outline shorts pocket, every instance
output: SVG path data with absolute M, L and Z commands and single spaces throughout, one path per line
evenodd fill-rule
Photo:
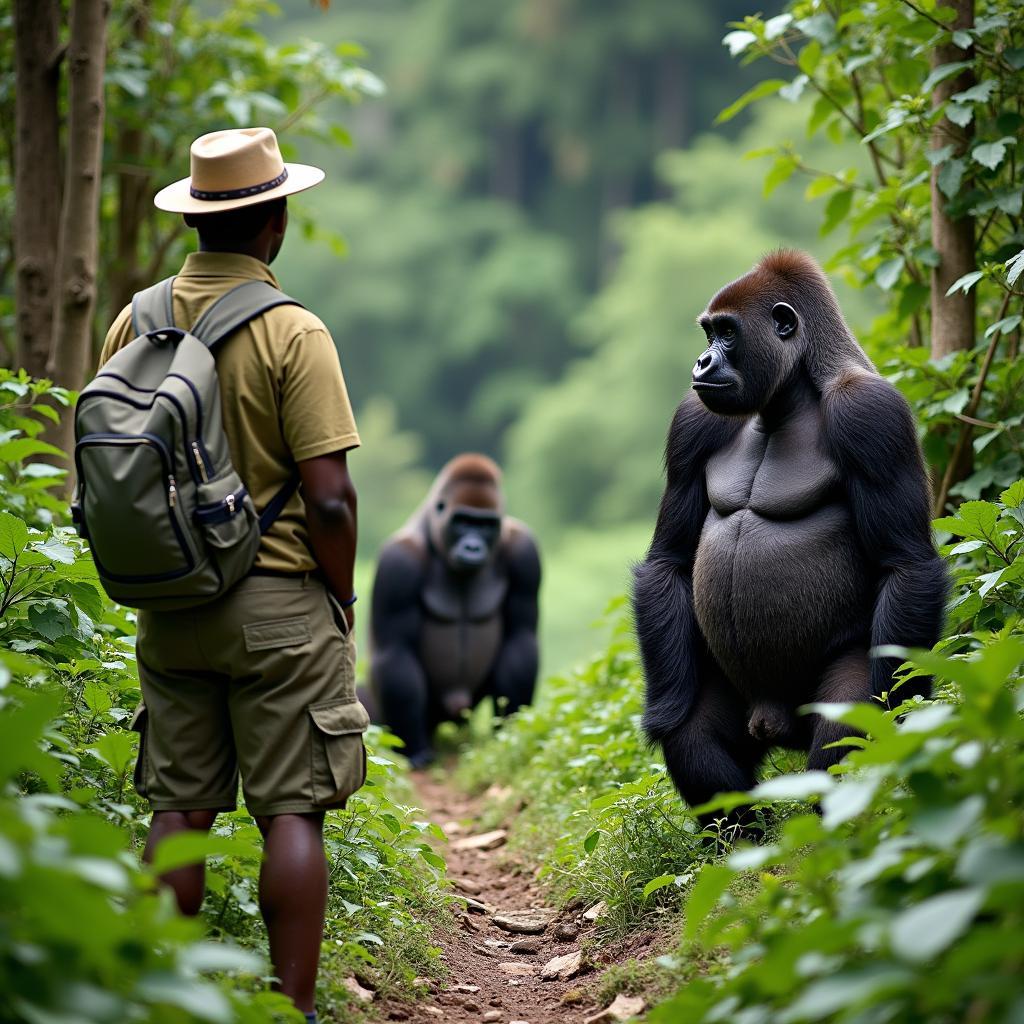
M 243 632 L 246 650 L 251 652 L 298 645 L 312 642 L 312 633 L 309 615 L 293 617 L 247 624 L 243 626 Z
M 147 744 L 148 722 L 148 710 L 142 702 L 137 708 L 129 726 L 130 730 L 136 732 L 139 737 L 138 751 L 133 774 L 133 781 L 135 790 L 140 797 L 147 797 L 149 790 L 147 775 Z
M 336 699 L 308 705 L 311 722 L 311 763 L 313 803 L 326 808 L 344 806 L 346 800 L 362 786 L 366 777 L 366 753 L 362 738 L 369 724 L 369 717 L 363 705 L 357 700 Z
M 350 631 L 344 608 L 328 589 L 326 595 L 331 616 L 334 623 L 344 638 L 348 637 Z

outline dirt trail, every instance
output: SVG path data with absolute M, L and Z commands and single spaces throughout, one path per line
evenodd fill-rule
M 589 964 L 585 945 L 595 926 L 576 910 L 556 913 L 534 881 L 532 867 L 511 855 L 503 845 L 490 850 L 465 849 L 461 843 L 485 832 L 478 820 L 482 799 L 473 799 L 424 774 L 415 779 L 418 802 L 449 835 L 450 845 L 443 851 L 457 892 L 482 905 L 459 916 L 455 932 L 437 936 L 450 977 L 419 1005 L 383 1006 L 383 1018 L 423 1024 L 442 1022 L 492 1022 L 502 1024 L 582 1024 L 603 1010 L 585 990 L 593 987 L 595 968 Z M 535 929 L 545 922 L 539 934 L 513 933 L 494 922 L 521 911 L 520 924 Z M 562 958 L 563 976 L 544 981 L 542 974 L 556 957 Z M 608 1015 L 601 1022 L 623 1019 Z

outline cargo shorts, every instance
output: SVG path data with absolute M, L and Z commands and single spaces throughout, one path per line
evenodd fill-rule
M 240 778 L 247 811 L 256 816 L 315 812 L 342 807 L 366 779 L 366 756 L 362 738 L 370 719 L 355 693 L 355 647 L 340 607 L 320 580 L 307 574 L 294 576 L 248 576 L 217 602 L 181 611 L 139 612 L 137 650 L 143 700 L 131 725 L 140 738 L 135 774 L 135 790 L 156 810 L 234 810 Z

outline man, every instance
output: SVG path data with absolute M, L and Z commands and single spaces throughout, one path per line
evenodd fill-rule
M 259 511 L 298 470 L 301 486 L 263 537 L 252 572 L 215 602 L 182 611 L 142 611 L 138 621 L 139 674 L 146 713 L 139 717 L 140 750 L 135 782 L 154 810 L 145 856 L 149 860 L 161 839 L 186 830 L 208 831 L 220 811 L 235 808 L 239 773 L 247 806 L 266 841 L 258 893 L 278 985 L 313 1022 L 315 989 L 327 894 L 327 870 L 322 838 L 324 810 L 340 806 L 363 779 L 361 736 L 353 756 L 353 736 L 337 736 L 323 717 L 350 710 L 354 700 L 353 569 L 356 545 L 356 495 L 347 469 L 346 452 L 360 443 L 335 347 L 323 322 L 298 305 L 283 305 L 270 309 L 228 338 L 216 354 L 225 435 L 236 467 Z M 265 127 L 209 133 L 191 145 L 191 176 L 164 189 L 154 199 L 159 208 L 181 214 L 199 236 L 199 251 L 188 256 L 173 286 L 174 324 L 187 328 L 222 294 L 249 279 L 278 284 L 269 267 L 282 247 L 288 222 L 286 196 L 318 184 L 325 175 L 317 168 L 283 162 L 274 133 Z M 183 914 L 198 914 L 204 891 L 204 864 L 198 863 L 165 874 Z M 109 331 L 101 356 L 102 363 L 133 338 L 130 306 L 121 313 Z M 333 785 L 339 773 L 349 772 L 349 785 Z M 347 756 L 360 759 L 355 767 L 337 764 Z

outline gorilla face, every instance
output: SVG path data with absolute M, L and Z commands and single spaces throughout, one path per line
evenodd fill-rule
M 698 358 L 692 373 L 692 387 L 708 410 L 721 415 L 748 415 L 764 408 L 772 398 L 781 383 L 787 379 L 798 361 L 799 347 L 793 342 L 799 325 L 796 312 L 787 302 L 774 303 L 769 317 L 752 309 L 753 304 L 743 313 L 728 309 L 717 309 L 714 301 L 698 321 L 708 340 L 708 349 Z
M 454 571 L 462 573 L 472 572 L 480 568 L 490 560 L 500 537 L 501 517 L 496 511 L 461 506 L 453 508 L 443 531 L 443 548 L 447 562 Z

